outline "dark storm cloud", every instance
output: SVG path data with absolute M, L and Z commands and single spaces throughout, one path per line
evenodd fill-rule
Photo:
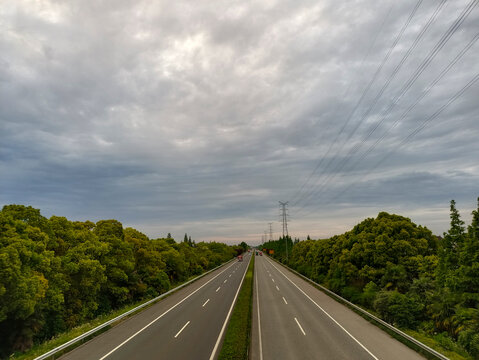
M 477 42 L 408 114 L 403 115 L 479 30 L 479 8 L 473 11 L 409 89 L 400 96 L 400 91 L 469 1 L 449 1 L 395 75 L 391 75 L 439 3 L 431 0 L 424 0 L 361 102 L 357 103 L 417 2 L 283 1 L 195 3 L 195 2 L 137 1 L 93 2 L 7 1 L 0 10 L 0 203 L 27 203 L 42 209 L 47 216 L 55 214 L 77 219 L 116 218 L 153 236 L 163 236 L 167 231 L 180 238 L 185 231 L 201 239 L 259 239 L 267 222 L 277 220 L 277 200 L 291 200 L 292 231 L 302 237 L 309 233 L 324 236 L 343 231 L 374 212 L 385 210 L 409 216 L 439 233 L 447 229 L 447 202 L 454 197 L 469 213 L 478 194 L 479 167 L 477 163 L 479 126 L 479 87 L 477 83 L 406 143 L 401 142 L 477 74 Z

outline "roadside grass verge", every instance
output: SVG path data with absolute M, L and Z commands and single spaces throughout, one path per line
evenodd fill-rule
M 224 341 L 219 356 L 218 360 L 247 360 L 248 356 L 250 340 L 251 328 L 253 283 L 254 263 L 255 257 L 253 256 L 251 260 L 241 289 L 227 328 Z
M 7 358 L 10 360 L 32 360 L 93 329 L 135 308 L 152 299 L 153 298 L 147 298 L 140 301 L 126 305 L 124 307 L 114 310 L 107 314 L 103 314 L 85 323 L 57 335 L 49 340 L 36 344 L 25 352 L 18 352 L 14 353 Z M 50 359 L 56 359 L 93 338 L 108 330 L 112 327 L 163 300 L 172 295 L 180 286 L 193 279 L 192 283 L 201 278 L 208 273 L 217 269 L 215 268 L 206 271 L 199 275 L 192 276 L 180 283 L 175 283 L 170 290 L 171 293 L 147 305 L 112 324 L 96 332 L 90 336 L 78 342 L 48 358 Z M 232 259 L 219 266 L 224 265 L 234 259 Z
M 400 329 L 404 332 L 413 337 L 424 344 L 440 352 L 450 359 L 453 360 L 473 360 L 473 357 L 468 354 L 460 345 L 452 341 L 451 339 L 443 337 L 440 334 L 435 336 L 430 335 L 425 333 L 421 331 L 416 331 L 408 329 Z

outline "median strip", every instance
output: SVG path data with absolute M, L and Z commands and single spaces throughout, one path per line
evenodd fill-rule
M 221 350 L 218 358 L 219 360 L 234 359 L 248 359 L 248 353 L 250 341 L 251 326 L 252 308 L 253 283 L 254 261 L 254 257 L 252 257 L 248 268 L 232 314 L 228 326 Z

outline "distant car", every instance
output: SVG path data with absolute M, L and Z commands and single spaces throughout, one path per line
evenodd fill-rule
M 259 252 L 259 255 L 262 256 L 262 252 Z
M 238 261 L 243 261 L 243 257 L 244 256 L 240 255 L 236 258 L 238 258 Z

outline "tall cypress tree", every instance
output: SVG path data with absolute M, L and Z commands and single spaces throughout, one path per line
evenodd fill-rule
M 463 294 L 462 297 L 465 306 L 473 308 L 479 306 L 479 299 L 477 295 L 479 292 L 479 198 L 478 201 L 478 208 L 472 212 L 472 222 L 469 227 L 464 246 L 461 252 L 460 261 L 459 278 L 460 290 Z
M 470 239 L 474 239 L 475 241 L 479 241 L 479 198 L 478 196 L 477 203 L 477 209 L 472 211 L 472 222 L 470 226 L 468 228 L 468 235 Z
M 450 207 L 450 228 L 448 232 L 444 233 L 444 237 L 441 242 L 441 247 L 439 251 L 439 262 L 437 278 L 440 286 L 446 285 L 446 283 L 453 284 L 451 276 L 458 268 L 460 263 L 459 258 L 465 242 L 465 230 L 464 223 L 461 219 L 454 200 L 451 200 Z M 448 279 L 451 281 L 446 281 Z

